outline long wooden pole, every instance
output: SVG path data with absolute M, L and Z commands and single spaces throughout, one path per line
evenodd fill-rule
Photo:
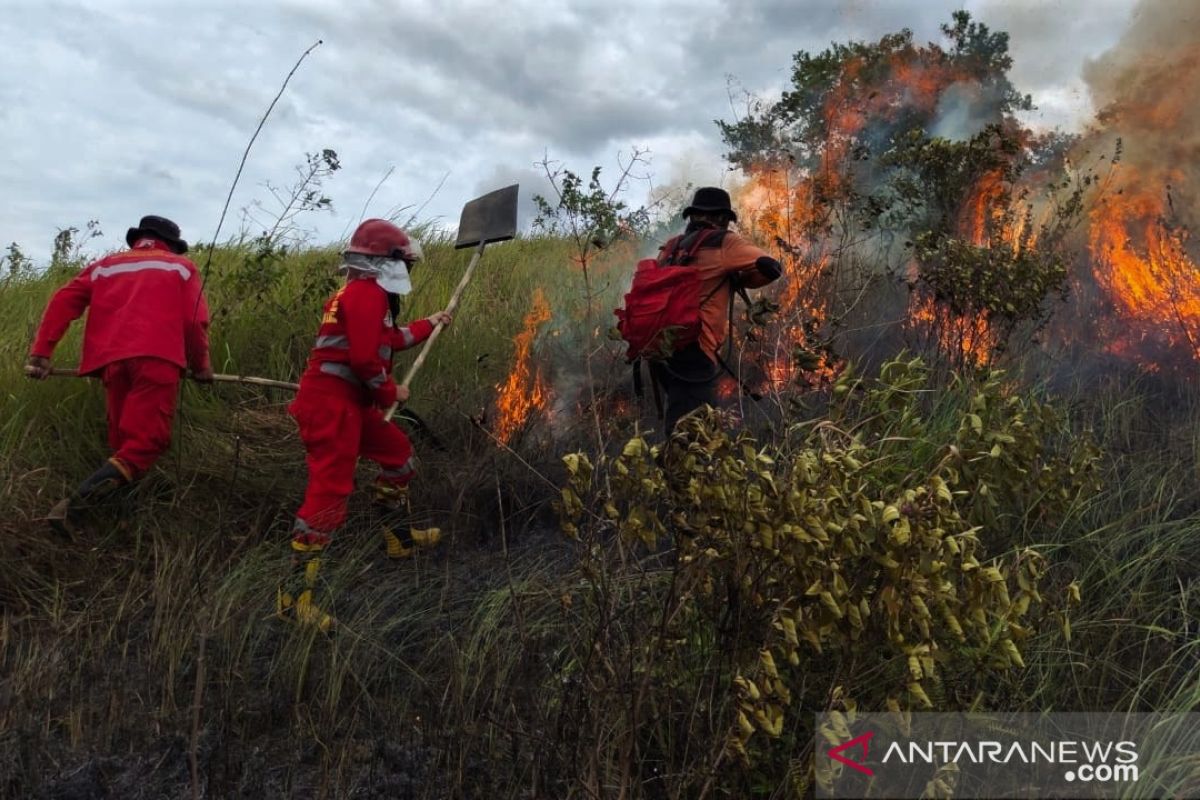
M 468 266 L 445 308 L 446 313 L 453 313 L 465 288 L 468 285 L 487 243 L 481 241 L 474 253 Z M 425 342 L 421 351 L 410 367 L 402 382 L 401 386 L 407 388 L 424 362 L 433 344 L 439 336 L 445 326 L 439 323 Z M 398 402 L 393 405 L 385 412 L 384 419 L 390 421 L 400 406 Z
M 300 388 L 298 384 L 253 376 L 242 376 L 230 374 L 216 374 L 212 377 L 215 382 L 238 383 L 296 391 Z M 79 377 L 77 369 L 53 368 L 50 373 L 52 377 Z M 26 372 L 30 373 L 30 368 L 26 366 Z

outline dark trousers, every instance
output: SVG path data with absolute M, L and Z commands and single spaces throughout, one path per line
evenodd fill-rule
M 651 377 L 661 388 L 665 396 L 664 429 L 665 435 L 669 437 L 679 419 L 694 410 L 706 404 L 715 405 L 718 367 L 695 342 L 664 361 L 649 362 Z

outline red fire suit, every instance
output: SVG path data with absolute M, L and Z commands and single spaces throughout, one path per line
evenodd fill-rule
M 149 237 L 137 240 L 131 250 L 107 256 L 89 265 L 50 298 L 31 349 L 31 355 L 49 358 L 71 323 L 87 311 L 79 370 L 82 375 L 99 375 L 106 389 L 109 446 L 114 452 L 113 461 L 130 481 L 146 471 L 169 446 L 181 375 L 185 366 L 197 371 L 209 369 L 208 312 L 196 266 L 187 258 L 173 253 L 157 240 Z
M 293 532 L 293 541 L 306 546 L 323 546 L 346 517 L 348 496 L 353 492 L 355 464 L 360 456 L 373 460 L 383 468 L 375 482 L 385 487 L 405 487 L 413 477 L 412 446 L 402 430 L 383 419 L 383 411 L 397 399 L 397 386 L 390 376 L 393 350 L 409 348 L 429 338 L 434 326 L 424 318 L 396 328 L 390 317 L 386 293 L 371 276 L 352 279 L 325 304 L 322 323 L 296 398 L 288 409 L 297 422 L 306 453 L 308 480 L 304 501 L 297 514 Z

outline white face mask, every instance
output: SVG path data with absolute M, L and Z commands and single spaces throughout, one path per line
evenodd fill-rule
M 388 293 L 400 295 L 406 295 L 411 292 L 412 288 L 410 280 L 408 267 L 405 261 L 397 259 L 398 260 L 384 260 L 378 261 L 377 283 Z

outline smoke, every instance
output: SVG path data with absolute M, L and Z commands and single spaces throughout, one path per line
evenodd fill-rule
M 1200 84 L 1200 11 L 1195 4 L 1164 0 L 1141 0 L 1118 44 L 1085 66 L 1083 75 L 1098 115 L 1072 151 L 1071 162 L 1081 169 L 1094 169 L 1100 180 L 1088 207 L 1086 257 L 1088 264 L 1076 286 L 1077 315 L 1096 328 L 1107 352 L 1152 365 L 1179 365 L 1173 354 L 1188 353 L 1187 362 L 1200 358 L 1200 288 L 1197 284 L 1196 255 L 1189 232 L 1199 218 L 1195 186 L 1200 178 L 1200 108 L 1195 101 Z M 1112 166 L 1102 165 L 1109 156 L 1115 160 Z
M 951 85 L 943 91 L 939 98 L 934 122 L 930 131 L 932 136 L 945 138 L 954 141 L 966 141 L 983 131 L 985 127 L 1001 119 L 1000 106 L 1004 96 L 998 87 L 983 87 L 977 82 L 960 82 Z
M 669 216 L 678 214 L 686 204 L 695 188 L 702 186 L 726 186 L 733 174 L 725 168 L 723 160 L 719 153 L 703 147 L 690 147 L 674 155 L 665 173 L 666 179 L 652 188 L 648 197 L 648 204 L 661 209 Z
M 1125 182 L 1135 182 L 1145 191 L 1154 182 L 1162 192 L 1169 186 L 1191 197 L 1200 166 L 1200 89 L 1200 5 L 1176 0 L 1142 0 L 1134 11 L 1129 28 L 1114 48 L 1084 66 L 1084 77 L 1098 113 L 1096 126 L 1084 140 L 1084 149 L 1093 152 L 1112 149 L 1118 136 L 1124 144 Z M 1187 202 L 1189 212 L 1195 205 Z

